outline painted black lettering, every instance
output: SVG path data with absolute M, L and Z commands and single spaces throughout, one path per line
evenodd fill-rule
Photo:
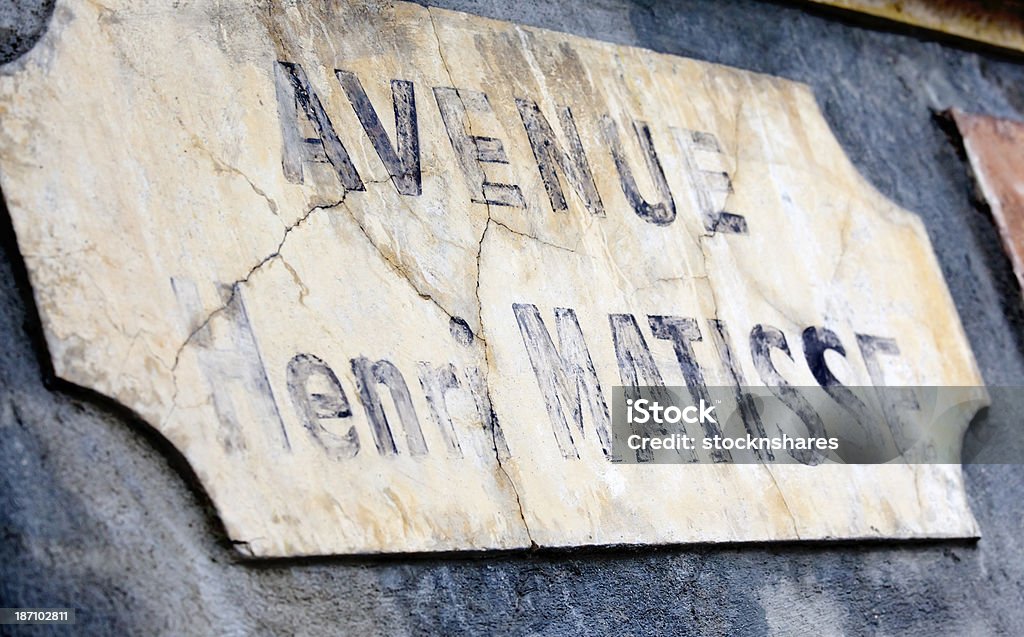
M 659 339 L 671 341 L 687 387 L 694 405 L 703 401 L 708 404 L 713 404 L 707 389 L 705 378 L 693 351 L 692 342 L 700 342 L 702 338 L 697 322 L 693 318 L 669 316 L 648 316 L 649 324 L 654 336 Z M 722 436 L 722 431 L 715 422 L 703 422 L 702 427 L 707 437 Z M 715 462 L 730 462 L 733 455 L 727 450 L 715 450 L 710 454 Z
M 502 142 L 495 138 L 470 135 L 467 111 L 481 113 L 490 112 L 491 108 L 486 94 L 476 91 L 446 87 L 435 87 L 433 91 L 450 141 L 469 186 L 474 202 L 496 205 L 524 208 L 525 202 L 518 185 L 489 182 L 480 163 L 508 164 L 508 160 Z
M 475 338 L 471 328 L 465 320 L 460 317 L 451 317 L 449 321 L 449 331 L 454 340 L 461 345 L 468 346 L 472 344 Z
M 315 443 L 334 459 L 345 459 L 354 457 L 360 449 L 358 434 L 354 426 L 350 426 L 345 433 L 337 434 L 323 425 L 325 420 L 349 419 L 352 415 L 346 394 L 333 370 L 321 359 L 311 354 L 301 353 L 293 357 L 286 367 L 286 379 L 289 395 L 300 421 Z
M 859 426 L 859 431 L 849 430 L 842 432 L 844 445 L 847 450 L 845 460 L 870 462 L 879 459 L 890 459 L 896 455 L 891 453 L 891 440 L 872 423 L 877 422 L 867 405 L 849 388 L 842 384 L 828 366 L 824 353 L 832 351 L 846 358 L 846 349 L 836 333 L 826 327 L 807 327 L 802 334 L 805 358 L 814 378 L 828 395 L 853 416 L 853 420 Z
M 567 183 L 571 185 L 579 197 L 593 215 L 604 216 L 605 212 L 570 109 L 564 106 L 559 113 L 559 120 L 570 152 L 562 150 L 549 123 L 534 101 L 518 98 L 516 103 L 535 158 L 541 178 L 549 197 L 553 211 L 562 212 L 568 209 L 558 176 L 559 170 Z
M 228 328 L 215 334 L 209 323 L 193 337 L 198 364 L 209 385 L 219 424 L 217 437 L 226 452 L 230 453 L 247 449 L 244 423 L 265 423 L 271 427 L 267 432 L 268 443 L 290 450 L 290 443 L 285 425 L 278 408 L 240 288 L 223 286 L 219 291 L 225 304 L 217 320 Z M 181 279 L 172 279 L 172 287 L 179 303 L 190 317 L 202 316 L 202 308 L 197 290 L 192 282 Z
M 723 153 L 716 137 L 711 133 L 686 129 L 672 128 L 684 164 L 685 172 L 698 212 L 701 217 L 706 231 L 712 233 L 721 232 L 739 234 L 748 234 L 747 222 L 744 216 L 724 211 L 726 197 L 734 191 L 730 176 L 723 168 L 707 169 L 701 161 L 704 156 L 721 157 Z
M 365 189 L 362 181 L 345 148 L 341 142 L 317 95 L 313 90 L 301 65 L 278 61 L 275 65 L 275 85 L 283 143 L 283 155 L 282 164 L 285 177 L 292 183 L 303 183 L 303 164 L 307 162 L 329 162 L 334 168 L 343 187 L 348 190 L 361 191 Z M 316 137 L 307 137 L 301 133 L 299 117 L 300 113 L 312 128 Z
M 880 387 L 886 385 L 885 375 L 879 359 L 879 355 L 898 357 L 901 353 L 895 339 L 864 334 L 856 334 L 856 339 L 870 378 L 873 384 Z
M 609 314 L 609 321 L 619 374 L 625 397 L 636 399 L 641 397 L 640 387 L 648 387 L 655 388 L 649 398 L 666 405 L 671 404 L 672 399 L 667 392 L 659 392 L 657 388 L 664 388 L 664 382 L 644 337 L 633 314 Z M 650 449 L 643 448 L 636 450 L 636 462 L 650 462 L 653 458 L 653 453 Z M 670 433 L 666 428 L 651 424 L 642 432 L 638 431 L 634 433 L 666 435 Z M 695 462 L 697 458 L 692 450 L 685 451 L 679 450 L 680 455 L 684 455 L 687 460 Z
M 465 371 L 466 383 L 473 398 L 481 424 L 491 437 L 494 450 L 500 460 L 508 459 L 510 455 L 507 443 L 500 425 L 498 417 L 492 406 L 489 389 L 484 379 L 484 375 L 477 366 L 470 366 Z M 475 337 L 468 323 L 460 317 L 451 317 L 449 321 L 449 331 L 454 340 L 461 345 L 467 347 L 473 344 Z
M 401 373 L 394 364 L 386 360 L 371 361 L 363 356 L 350 360 L 360 398 L 370 424 L 378 452 L 382 455 L 398 455 L 391 427 L 383 408 L 377 385 L 382 384 L 388 388 L 399 419 L 404 430 L 409 451 L 413 455 L 423 455 L 427 453 L 427 446 L 423 436 L 407 385 Z
M 708 319 L 709 330 L 714 344 L 718 352 L 720 361 L 734 389 L 734 394 L 745 429 L 752 437 L 761 438 L 767 437 L 763 422 L 750 393 L 742 390 L 746 383 L 743 373 L 733 353 L 733 345 L 724 321 L 716 319 Z M 769 449 L 756 449 L 752 451 L 758 459 L 773 461 L 775 457 L 773 451 Z
M 554 313 L 561 352 L 555 347 L 536 306 L 529 304 L 513 304 L 513 310 L 552 424 L 556 440 L 564 457 L 580 457 L 565 417 L 565 410 L 570 411 L 577 432 L 584 438 L 583 406 L 585 402 L 595 426 L 598 438 L 606 455 L 611 453 L 609 411 L 591 358 L 574 311 L 566 308 L 555 308 Z
M 771 359 L 771 350 L 776 349 L 781 351 L 792 361 L 793 356 L 784 333 L 777 328 L 758 324 L 752 330 L 750 336 L 750 345 L 753 361 L 761 380 L 778 399 L 797 415 L 807 428 L 808 436 L 817 438 L 826 436 L 826 430 L 820 415 L 816 412 L 807 399 L 786 381 L 778 371 Z M 799 462 L 812 465 L 820 462 L 822 458 L 817 451 L 789 450 L 790 455 Z
M 488 387 L 480 370 L 476 366 L 466 369 L 466 379 L 485 430 L 491 435 L 494 450 L 499 460 L 507 460 L 511 455 L 496 413 L 493 408 Z
M 907 413 L 919 411 L 920 405 L 912 389 L 905 387 L 893 387 L 887 385 L 880 359 L 880 355 L 899 357 L 901 352 L 895 339 L 864 334 L 856 334 L 856 339 L 870 378 L 877 391 L 882 407 L 894 438 L 901 452 L 908 448 L 915 442 L 911 424 L 906 422 Z
M 425 395 L 432 417 L 438 426 L 446 445 L 450 457 L 462 458 L 462 450 L 455 432 L 449 411 L 446 396 L 449 391 L 460 387 L 460 383 L 455 373 L 455 367 L 450 363 L 440 367 L 435 367 L 426 362 L 420 362 L 418 366 L 420 383 Z
M 863 423 L 870 422 L 870 415 L 867 407 L 850 389 L 843 385 L 829 368 L 824 354 L 831 350 L 846 358 L 846 350 L 839 338 L 832 330 L 822 327 L 808 327 L 803 331 L 802 336 L 805 359 L 812 374 L 820 386 L 837 402 L 856 416 L 858 420 Z
M 602 119 L 603 134 L 619 174 L 622 191 L 636 214 L 642 219 L 655 225 L 669 225 L 677 218 L 675 204 L 661 165 L 655 150 L 648 125 L 642 122 L 633 122 L 634 131 L 645 158 L 651 178 L 660 199 L 657 203 L 651 204 L 640 194 L 633 172 L 627 161 L 616 123 L 611 117 L 604 115 Z
M 622 385 L 628 389 L 644 386 L 664 386 L 664 381 L 633 314 L 610 314 L 609 321 Z
M 391 86 L 396 135 L 396 144 L 392 144 L 358 77 L 354 73 L 344 70 L 334 71 L 350 103 L 379 157 L 391 176 L 392 181 L 398 193 L 409 196 L 421 195 L 421 175 L 419 142 L 414 87 L 410 81 L 392 80 Z

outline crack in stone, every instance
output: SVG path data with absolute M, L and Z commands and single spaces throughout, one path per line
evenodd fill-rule
M 372 247 L 397 275 L 406 282 L 421 299 L 428 300 L 445 315 L 452 319 L 457 317 L 445 307 L 430 293 L 421 289 L 416 283 L 408 268 L 388 255 L 372 237 L 364 224 L 348 206 L 344 205 L 343 208 L 348 212 L 349 216 Z M 280 38 L 276 27 L 271 21 L 265 25 L 279 51 L 287 50 L 284 41 Z M 385 179 L 364 181 L 364 186 L 393 182 L 394 178 L 389 174 Z M 415 211 L 405 203 L 404 197 L 398 199 L 412 216 L 416 216 Z M 450 82 L 454 83 L 442 54 L 441 59 Z M 273 20 L 272 9 L 268 7 L 268 20 Z M 428 14 L 433 28 L 433 17 L 428 8 Z M 441 55 L 440 46 L 435 33 L 435 39 L 437 43 L 439 55 Z M 339 204 L 345 204 L 344 197 Z
M 493 220 L 489 214 L 480 237 L 477 248 L 476 260 L 477 272 L 475 284 L 475 296 L 478 308 L 478 321 L 482 330 L 482 302 L 480 296 L 481 266 L 481 261 L 483 250 L 483 246 L 485 242 L 487 234 Z M 482 341 L 486 342 L 482 335 L 477 335 Z
M 315 212 L 334 208 L 343 204 L 349 191 L 345 191 L 337 201 L 314 205 L 292 224 L 286 226 L 281 238 L 275 250 L 255 264 L 243 277 L 235 280 L 230 286 L 230 292 L 227 298 L 217 307 L 210 311 L 207 315 L 188 335 L 181 345 L 177 348 L 173 362 L 170 368 L 172 382 L 174 387 L 171 398 L 171 408 L 161 420 L 161 429 L 177 408 L 178 395 L 180 390 L 176 371 L 180 363 L 180 358 L 187 346 L 219 315 L 226 311 L 236 297 L 242 285 L 248 282 L 253 275 L 268 263 L 276 259 L 283 259 L 281 252 L 291 232 L 306 222 Z M 300 288 L 300 300 L 304 292 Z M 289 271 L 295 276 L 294 271 L 289 267 Z
M 497 442 L 497 428 L 493 422 L 490 429 L 492 444 L 498 468 L 506 479 L 513 492 L 527 536 L 531 543 L 531 550 L 540 547 L 534 539 L 525 515 L 525 511 L 518 488 L 502 461 Z M 482 315 L 482 302 L 479 295 L 480 281 L 480 266 L 485 240 L 492 223 L 506 227 L 495 220 L 489 214 L 483 230 L 478 246 L 476 261 L 477 265 L 477 276 L 475 292 L 480 316 L 480 328 L 483 332 Z M 484 382 L 488 396 L 488 400 L 493 408 L 493 403 L 490 399 L 490 392 L 489 377 L 491 366 L 491 348 L 485 337 L 478 333 L 477 337 L 483 345 L 485 361 L 484 370 Z
M 481 341 L 484 351 L 485 362 L 484 369 L 484 383 L 490 399 L 489 380 L 491 361 L 490 346 L 484 335 L 482 303 L 480 296 L 481 262 L 483 246 L 492 222 L 503 227 L 509 231 L 518 233 L 507 226 L 493 219 L 490 203 L 484 202 L 487 217 L 477 245 L 475 295 L 477 303 L 477 330 L 476 337 Z M 524 529 L 531 544 L 531 549 L 539 546 L 534 539 L 525 515 L 521 497 L 516 484 L 504 465 L 498 450 L 496 428 L 492 424 L 491 431 L 492 444 L 498 469 L 506 479 L 514 495 Z M 439 58 L 452 87 L 456 86 L 441 45 L 433 9 L 426 7 Z M 467 116 L 467 125 L 472 135 L 472 123 Z M 462 102 L 461 96 L 456 90 L 456 94 Z
M 577 254 L 576 250 L 541 239 L 531 234 L 516 230 L 506 224 L 495 219 L 489 216 L 487 221 L 502 228 L 508 232 L 515 235 L 533 240 L 543 245 L 560 250 L 572 253 Z
M 720 319 L 718 310 L 719 306 L 717 294 L 708 269 L 708 262 L 710 258 L 706 248 L 705 239 L 712 235 L 702 235 L 697 236 L 697 242 L 701 252 L 704 275 L 692 277 L 696 280 L 702 279 L 706 282 L 706 286 L 711 296 L 711 302 L 712 318 L 716 321 Z
M 271 213 L 280 218 L 278 205 L 269 195 L 255 184 L 244 172 L 220 159 L 217 155 L 207 148 L 202 139 L 190 131 L 179 113 L 177 106 L 151 82 L 146 84 L 149 91 L 155 98 L 166 106 L 167 112 L 171 113 L 183 132 L 188 132 L 191 145 L 207 156 L 217 172 L 228 172 L 242 177 L 249 185 L 253 192 L 265 200 Z M 122 53 L 120 47 L 115 46 L 114 49 L 119 59 L 141 79 L 149 76 L 135 62 L 130 56 Z M 95 0 L 90 0 L 90 4 L 94 5 L 100 13 L 112 11 Z
M 253 275 L 269 262 L 281 258 L 281 252 L 291 232 L 306 222 L 317 211 L 334 208 L 343 204 L 348 193 L 347 190 L 338 201 L 322 204 L 318 204 L 312 207 L 293 223 L 287 226 L 275 250 L 251 267 L 245 275 L 230 284 L 230 293 L 223 303 L 213 310 L 194 328 L 183 342 L 177 349 L 171 371 L 175 372 L 180 362 L 180 357 L 184 350 L 202 330 L 206 328 L 215 317 L 226 311 L 237 295 L 241 286 L 248 282 Z
M 96 253 L 96 245 L 87 245 L 83 247 L 66 251 L 61 251 L 50 254 L 40 253 L 32 253 L 26 252 L 22 253 L 22 257 L 26 259 L 53 260 L 63 260 L 73 256 L 89 253 Z
M 346 211 L 353 222 L 370 245 L 400 279 L 404 280 L 421 299 L 429 301 L 444 314 L 450 318 L 457 318 L 428 292 L 421 290 L 414 281 L 406 266 L 388 256 L 372 238 L 364 224 L 358 218 L 354 212 L 342 201 L 339 206 Z M 386 183 L 390 178 L 381 182 L 367 182 L 370 183 Z
M 840 251 L 831 275 L 829 280 L 834 283 L 839 275 L 839 273 L 848 252 L 853 223 L 852 218 L 852 204 L 848 203 L 846 211 L 842 219 L 842 224 L 840 228 Z
M 775 476 L 770 466 L 766 465 L 762 465 L 770 477 L 789 516 L 793 527 L 793 532 L 797 539 L 802 539 L 798 529 L 796 517 L 793 513 L 789 505 L 784 493 Z
M 271 197 L 262 189 L 258 186 L 242 171 L 236 167 L 223 161 L 207 148 L 202 143 L 200 139 L 193 135 L 191 140 L 194 147 L 202 151 L 210 160 L 214 164 L 215 172 L 221 173 L 225 172 L 237 175 L 244 179 L 253 191 L 256 194 L 265 200 L 271 213 L 280 218 L 279 208 L 275 200 Z
M 480 254 L 482 250 L 482 245 L 490 223 L 493 219 L 490 204 L 484 201 L 487 218 L 478 243 L 477 256 L 477 275 L 476 286 L 478 309 L 477 323 L 478 331 L 482 331 L 482 308 L 479 298 L 480 262 Z M 455 89 L 455 82 L 443 51 L 439 37 L 433 10 L 427 6 L 427 12 L 438 55 L 450 85 Z M 460 94 L 456 88 L 456 96 L 462 103 L 464 112 L 469 112 Z M 473 135 L 472 124 L 467 114 L 466 122 L 469 132 Z
M 230 284 L 228 297 L 224 302 L 210 312 L 189 334 L 176 351 L 171 370 L 175 386 L 171 401 L 172 405 L 171 414 L 177 404 L 178 391 L 176 372 L 184 349 L 219 315 L 226 311 L 237 296 L 242 286 L 267 264 L 275 260 L 283 260 L 281 253 L 290 233 L 303 224 L 317 211 L 338 208 L 344 209 L 369 244 L 397 275 L 408 284 L 419 297 L 430 302 L 449 318 L 456 317 L 430 294 L 418 288 L 407 268 L 387 255 L 373 239 L 365 226 L 345 202 L 349 191 L 345 191 L 340 199 L 330 203 L 313 206 L 292 224 L 286 226 L 283 234 L 275 250 L 253 265 L 245 275 Z M 485 359 L 484 382 L 490 399 L 488 378 L 491 366 L 491 351 L 483 333 L 482 306 L 479 291 L 481 274 L 480 269 L 483 246 L 492 222 L 509 232 L 564 251 L 576 252 L 568 248 L 548 242 L 527 233 L 517 231 L 493 218 L 490 205 L 485 203 L 487 218 L 477 246 L 475 294 L 477 305 L 477 337 L 483 346 Z M 533 549 L 539 546 L 534 540 L 527 521 L 518 488 L 502 461 L 497 442 L 497 428 L 491 426 L 491 437 L 497 466 L 512 490 L 524 528 Z M 254 192 L 266 200 L 272 213 L 279 217 L 277 204 L 243 172 L 219 159 L 194 138 L 193 145 L 207 155 L 217 171 L 235 174 L 244 178 Z M 441 62 L 453 87 L 454 82 L 438 38 L 433 13 L 427 8 Z M 300 287 L 300 301 L 309 291 L 291 266 L 284 261 L 286 267 Z M 251 549 L 248 542 L 234 541 L 235 546 L 243 552 Z M 390 175 L 386 179 L 365 182 L 366 185 L 384 183 L 392 180 Z M 467 122 L 471 131 L 473 123 Z
M 641 292 L 652 289 L 663 283 L 683 282 L 692 281 L 698 279 L 707 279 L 707 276 L 696 276 L 687 274 L 683 275 L 668 277 L 659 277 L 651 280 L 648 284 L 637 287 L 633 289 L 633 296 Z
M 302 280 L 291 264 L 282 256 L 279 259 L 281 264 L 288 271 L 299 290 L 299 303 L 305 306 L 305 299 L 309 293 L 309 289 Z

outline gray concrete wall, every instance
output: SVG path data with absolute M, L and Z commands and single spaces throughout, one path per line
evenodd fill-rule
M 37 324 L 5 211 L 0 226 L 4 238 L 0 279 L 0 606 L 74 606 L 81 610 L 73 634 L 617 634 L 1024 634 L 1024 477 L 1020 466 L 967 466 L 970 501 L 985 535 L 978 543 L 808 544 L 555 551 L 494 556 L 438 556 L 245 562 L 233 551 L 184 463 L 161 439 L 114 405 L 70 388 L 48 388 Z M 912 34 L 865 28 L 789 5 L 747 1 L 658 1 L 440 0 L 441 6 L 783 76 L 811 84 L 836 135 L 862 173 L 884 194 L 923 217 L 985 378 L 989 384 L 1024 386 L 1024 314 L 1021 298 L 991 222 L 972 198 L 967 168 L 932 113 L 951 106 L 1024 120 L 1024 65 L 1018 60 L 920 39 Z M 0 1 L 0 36 L 13 33 L 24 40 L 0 50 L 6 60 L 32 40 L 33 21 L 48 16 L 47 2 L 25 3 Z M 19 627 L 4 634 L 67 633 Z

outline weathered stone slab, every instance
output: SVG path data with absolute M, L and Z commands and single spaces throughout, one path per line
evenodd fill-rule
M 259 556 L 616 544 L 882 537 L 960 537 L 977 535 L 957 465 L 621 465 L 609 462 L 606 421 L 611 387 L 634 384 L 816 384 L 826 369 L 845 384 L 980 386 L 980 377 L 921 223 L 871 189 L 846 159 L 805 86 L 740 70 L 402 3 L 272 6 L 241 1 L 170 8 L 159 2 L 61 3 L 46 37 L 0 77 L 0 178 L 30 275 L 57 375 L 113 397 L 154 426 L 187 456 L 240 549 Z M 857 344 L 883 342 L 881 363 Z
M 1024 171 L 1024 123 L 954 110 L 952 116 L 962 136 L 964 147 L 980 190 L 991 211 L 1019 284 L 1024 291 Z

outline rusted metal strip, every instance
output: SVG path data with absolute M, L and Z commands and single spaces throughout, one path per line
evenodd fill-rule
M 980 189 L 991 210 L 1019 283 L 1024 290 L 1024 123 L 980 115 L 966 113 L 953 109 L 951 114 L 962 136 L 964 147 Z

